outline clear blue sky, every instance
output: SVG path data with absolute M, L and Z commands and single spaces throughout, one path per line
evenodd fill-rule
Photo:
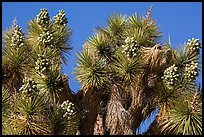
M 145 15 L 152 4 L 153 6 L 153 11 L 152 16 L 160 27 L 160 31 L 163 32 L 163 39 L 167 41 L 169 33 L 171 37 L 171 43 L 173 47 L 177 47 L 187 41 L 187 39 L 194 37 L 200 39 L 202 43 L 202 3 L 198 2 L 192 3 L 194 2 L 56 2 L 2 2 L 2 30 L 4 30 L 12 25 L 13 19 L 17 16 L 17 23 L 26 31 L 27 22 L 35 17 L 39 12 L 41 8 L 47 8 L 49 13 L 51 17 L 58 13 L 58 10 L 62 9 L 66 12 L 68 20 L 69 20 L 68 25 L 73 30 L 73 34 L 71 38 L 71 43 L 70 43 L 73 48 L 68 59 L 68 65 L 63 67 L 64 72 L 68 75 L 70 80 L 69 83 L 72 90 L 76 93 L 80 88 L 80 84 L 76 81 L 75 76 L 73 73 L 76 66 L 76 53 L 82 51 L 82 46 L 89 36 L 93 35 L 94 29 L 98 26 L 106 26 L 106 21 L 108 17 L 114 13 L 119 13 L 126 14 L 127 16 L 131 15 L 136 12 L 141 15 Z M 202 83 L 202 71 L 197 81 Z

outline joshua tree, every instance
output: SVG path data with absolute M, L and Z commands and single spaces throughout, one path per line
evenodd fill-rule
M 4 34 L 4 39 L 2 82 L 2 103 L 3 119 L 2 128 L 4 134 L 82 134 L 88 135 L 95 134 L 137 134 L 136 131 L 144 120 L 151 116 L 153 112 L 158 111 L 156 118 L 144 134 L 194 134 L 202 134 L 202 111 L 201 90 L 195 83 L 196 78 L 199 74 L 199 58 L 201 43 L 198 39 L 193 38 L 188 40 L 181 49 L 172 49 L 170 44 L 160 43 L 161 33 L 155 21 L 151 18 L 152 6 L 145 17 L 135 14 L 129 17 L 119 14 L 115 14 L 109 17 L 107 27 L 101 27 L 97 28 L 95 34 L 84 43 L 82 52 L 78 54 L 77 67 L 75 71 L 76 77 L 81 84 L 81 88 L 77 93 L 73 93 L 68 84 L 68 77 L 61 72 L 62 63 L 66 63 L 66 52 L 72 48 L 68 44 L 71 33 L 70 29 L 67 25 L 68 21 L 62 9 L 52 20 L 46 9 L 42 9 L 35 19 L 31 20 L 28 25 L 27 34 L 23 33 L 21 28 L 15 22 L 11 29 L 7 30 Z
M 27 34 L 23 33 L 22 28 L 14 21 L 13 26 L 4 33 L 3 61 L 2 66 L 3 69 L 2 74 L 3 83 L 2 87 L 3 91 L 2 97 L 3 101 L 3 123 L 2 128 L 4 134 L 71 134 L 75 134 L 77 128 L 76 113 L 74 110 L 74 104 L 67 99 L 72 96 L 67 97 L 72 91 L 67 88 L 67 83 L 68 78 L 61 72 L 62 62 L 66 62 L 65 58 L 67 53 L 71 48 L 68 43 L 71 33 L 70 29 L 67 25 L 68 21 L 63 10 L 60 10 L 58 14 L 52 19 L 51 19 L 46 9 L 41 9 L 40 13 L 32 20 L 28 23 Z

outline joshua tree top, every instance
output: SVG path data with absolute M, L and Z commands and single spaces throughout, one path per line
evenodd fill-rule
M 33 19 L 29 21 L 26 33 L 25 34 L 20 27 L 15 20 L 13 26 L 4 33 L 3 46 L 4 46 L 2 60 L 2 93 L 3 122 L 2 124 L 3 134 L 39 135 L 40 134 L 62 135 L 71 134 L 136 134 L 136 129 L 140 128 L 141 123 L 150 116 L 154 111 L 158 111 L 156 118 L 144 134 L 176 134 L 191 135 L 202 134 L 202 104 L 200 90 L 195 84 L 195 80 L 199 73 L 199 58 L 201 43 L 197 38 L 189 39 L 187 43 L 183 45 L 182 50 L 172 49 L 171 45 L 160 43 L 161 33 L 155 21 L 151 16 L 152 10 L 152 6 L 145 17 L 137 14 L 128 17 L 121 14 L 115 14 L 109 17 L 107 26 L 96 28 L 95 33 L 87 39 L 83 46 L 83 50 L 78 55 L 77 66 L 75 70 L 76 78 L 81 84 L 81 88 L 75 95 L 69 87 L 68 82 L 68 76 L 62 73 L 62 63 L 67 63 L 66 56 L 67 52 L 73 48 L 68 44 L 71 34 L 71 29 L 67 26 L 68 20 L 64 11 L 60 9 L 58 14 L 51 19 L 47 9 L 41 9 L 38 15 Z

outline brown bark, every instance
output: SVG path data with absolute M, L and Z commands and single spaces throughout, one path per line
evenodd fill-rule
M 151 94 L 148 88 L 148 80 L 147 82 L 149 72 L 144 73 L 146 74 L 142 74 L 138 75 L 137 83 L 133 84 L 135 86 L 129 86 L 129 89 L 123 88 L 128 86 L 126 86 L 117 82 L 118 83 L 111 83 L 110 94 L 110 99 L 108 103 L 107 108 L 106 125 L 111 135 L 113 134 L 130 135 L 134 134 L 133 130 L 139 127 L 141 123 L 146 117 L 149 114 L 154 110 L 153 103 L 151 102 L 151 98 L 152 92 Z
M 125 86 L 121 84 L 111 84 L 112 86 L 110 96 L 110 100 L 108 104 L 106 121 L 106 125 L 108 128 L 110 132 L 110 134 L 116 134 L 129 135 L 134 134 L 133 130 L 139 127 L 142 121 L 154 110 L 155 110 L 155 105 L 153 102 L 154 94 L 152 88 L 154 86 L 153 79 L 150 85 L 149 80 L 150 82 L 149 76 L 150 72 L 147 71 L 143 74 L 138 75 L 138 78 L 135 84 L 132 84 L 135 86 L 130 86 L 129 89 L 130 90 L 124 89 Z
M 162 123 L 166 120 L 165 113 L 162 113 L 162 110 L 161 110 L 155 119 L 152 123 L 149 128 L 145 133 L 147 136 L 147 134 L 150 135 L 163 135 L 166 133 L 162 133 L 161 130 L 161 123 Z
M 110 101 L 108 102 L 107 111 L 106 121 L 106 125 L 110 133 L 110 135 L 131 135 L 133 134 L 132 125 L 132 117 L 128 111 L 127 110 L 128 106 L 126 106 L 127 102 L 130 100 L 128 94 L 126 96 L 125 93 L 127 91 L 122 91 L 122 87 L 121 89 L 118 83 L 116 86 L 115 82 L 114 84 L 110 84 L 112 85 L 111 88 Z
M 69 86 L 69 82 L 68 77 L 64 74 L 62 77 L 63 85 L 63 89 L 61 93 L 59 94 L 59 98 L 57 102 L 62 103 L 64 101 L 68 100 L 74 103 L 75 105 L 76 103 L 76 99 L 75 95 L 72 90 L 71 90 Z
M 152 88 L 150 88 L 149 83 L 150 80 L 149 77 L 151 73 L 148 71 L 147 71 L 143 74 L 138 75 L 137 83 L 135 83 L 135 85 L 131 87 L 131 94 L 132 100 L 131 105 L 128 110 L 129 112 L 133 117 L 133 123 L 132 128 L 138 128 L 143 120 L 145 119 L 147 115 L 148 115 L 155 109 L 155 105 L 153 102 L 153 98 L 154 94 Z
M 149 114 L 155 109 L 155 104 L 153 104 L 154 92 L 153 94 L 154 83 L 155 79 L 151 77 L 157 77 L 158 75 L 152 72 L 161 72 L 165 67 L 166 61 L 160 58 L 161 54 L 157 54 L 164 51 L 157 45 L 153 48 L 156 50 L 150 50 L 154 56 L 148 56 L 147 61 L 147 67 L 143 73 L 139 74 L 134 86 L 131 86 L 131 89 L 127 90 L 123 83 L 110 83 L 110 100 L 108 100 L 106 117 L 104 119 L 106 120 L 105 127 L 102 128 L 103 122 L 101 125 L 97 123 L 96 119 L 97 115 L 97 110 L 101 101 L 101 95 L 93 90 L 88 91 L 84 96 L 83 91 L 77 95 L 78 100 L 80 100 L 78 104 L 80 105 L 84 112 L 82 115 L 80 127 L 80 134 L 86 135 L 99 134 L 103 134 L 102 131 L 104 132 L 108 129 L 109 134 L 121 134 L 125 135 L 129 134 L 133 134 L 133 130 L 139 127 L 141 123 L 147 116 Z M 95 133 L 94 130 L 94 122 L 96 122 L 95 127 Z M 100 130 L 99 125 L 102 129 L 104 130 Z
M 80 130 L 80 134 L 83 135 L 93 135 L 94 128 L 94 124 L 96 120 L 98 107 L 100 103 L 102 98 L 102 94 L 99 92 L 97 92 L 93 89 L 87 92 L 86 93 L 82 98 L 81 103 L 83 110 L 82 116 L 79 129 Z
M 107 111 L 105 119 L 105 127 L 103 127 L 104 123 L 98 125 L 96 119 L 98 114 L 97 111 L 102 100 L 102 96 L 101 92 L 97 92 L 93 89 L 86 92 L 82 91 L 78 93 L 73 98 L 72 94 L 66 96 L 72 100 L 77 104 L 80 109 L 81 113 L 80 126 L 79 130 L 81 135 L 104 134 L 108 128 L 109 134 L 120 134 L 125 135 L 134 134 L 133 130 L 139 127 L 141 123 L 155 108 L 155 104 L 153 103 L 154 97 L 154 82 L 157 77 L 163 73 L 161 73 L 166 67 L 166 61 L 160 60 L 162 59 L 158 56 L 162 54 L 155 54 L 158 52 L 154 52 L 154 58 L 150 56 L 147 60 L 148 66 L 143 73 L 139 74 L 134 86 L 131 85 L 127 91 L 128 87 L 123 85 L 123 82 L 119 83 L 119 82 L 110 84 L 110 99 L 107 104 Z M 155 49 L 161 51 L 160 46 L 155 46 Z M 95 128 L 95 133 L 94 130 L 94 124 L 96 121 Z M 155 58 L 157 59 L 156 64 L 154 62 Z M 157 74 L 153 73 L 157 71 Z
M 94 131 L 93 135 L 104 135 L 104 130 L 103 123 L 103 119 L 102 115 L 98 114 L 96 120 L 96 121 L 94 125 Z
M 94 89 L 90 89 L 89 91 L 85 92 L 82 90 L 81 90 L 76 94 L 73 93 L 69 87 L 68 83 L 68 79 L 65 77 L 63 77 L 64 87 L 62 93 L 60 94 L 60 98 L 59 102 L 61 102 L 61 103 L 66 100 L 68 100 L 75 104 L 76 108 L 78 112 L 77 112 L 80 118 L 80 121 L 79 130 L 77 134 L 86 135 L 92 135 L 94 130 L 94 125 L 95 119 L 96 121 L 98 107 L 101 101 L 102 97 L 102 93 L 100 92 L 98 92 Z

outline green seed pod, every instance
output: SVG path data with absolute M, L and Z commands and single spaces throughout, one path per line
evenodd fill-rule
M 38 15 L 37 16 L 36 20 L 39 26 L 45 28 L 43 27 L 47 27 L 49 23 L 50 18 L 49 15 L 47 11 L 47 9 L 42 9 Z
M 62 10 L 60 10 L 58 14 L 55 16 L 54 17 L 55 22 L 54 23 L 58 25 L 58 27 L 62 26 L 66 26 L 66 25 L 68 22 L 67 17 L 66 19 L 65 12 Z
M 15 48 L 19 48 L 23 46 L 24 44 L 24 40 L 23 42 L 24 38 L 24 33 L 23 33 L 21 28 L 17 25 L 14 25 L 12 29 L 11 44 L 11 46 Z
M 164 82 L 165 84 L 166 82 L 166 86 L 169 87 L 170 85 L 173 86 L 174 85 L 174 81 L 176 81 L 178 76 L 179 76 L 178 71 L 178 67 L 174 66 L 176 65 L 174 64 L 168 68 L 164 71 L 164 74 L 162 78 Z

